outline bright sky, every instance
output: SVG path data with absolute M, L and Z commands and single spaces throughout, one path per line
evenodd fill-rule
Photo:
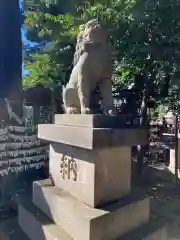
M 23 27 L 21 31 L 22 33 L 22 41 L 26 44 L 28 42 L 26 38 L 25 33 L 23 29 Z M 24 75 L 28 73 L 24 68 L 24 66 L 22 66 L 22 74 Z M 22 5 L 22 0 L 19 0 L 20 8 Z

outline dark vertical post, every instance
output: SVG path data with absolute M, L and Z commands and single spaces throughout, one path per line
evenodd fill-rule
M 141 76 L 143 79 L 144 86 L 142 90 L 142 100 L 140 112 L 140 126 L 141 128 L 145 128 L 147 130 L 147 134 L 149 134 L 148 131 L 148 120 L 147 107 L 148 89 L 148 81 L 147 76 L 143 75 L 145 76 Z M 137 159 L 138 171 L 140 178 L 142 177 L 143 167 L 143 160 L 145 152 L 145 151 L 147 148 L 147 144 L 146 144 L 142 146 L 138 145 L 140 146 L 137 147 L 138 153 Z
M 177 114 L 174 118 L 174 123 L 175 139 L 175 179 L 177 185 L 178 182 L 178 118 Z
M 0 27 L 1 31 L 0 38 L 0 98 L 7 98 L 15 109 L 19 109 L 16 106 L 21 100 L 22 68 L 21 70 L 22 62 L 22 53 L 21 30 L 21 21 L 22 19 L 18 0 L 0 0 Z M 19 112 L 15 110 L 16 114 Z

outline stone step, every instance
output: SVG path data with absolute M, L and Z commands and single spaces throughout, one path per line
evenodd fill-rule
M 32 202 L 25 200 L 27 201 L 25 201 L 19 205 L 19 223 L 24 232 L 28 235 L 31 240 L 67 240 L 73 240 L 66 233 L 51 220 L 50 220 L 36 207 L 32 203 Z M 139 228 L 134 231 L 123 236 L 119 238 L 116 239 L 119 240 L 165 240 L 167 239 L 166 228 L 165 228 L 163 223 L 159 223 L 159 221 L 153 221 L 153 220 Z M 16 240 L 21 240 L 21 238 L 16 238 L 18 239 Z M 23 240 L 26 240 L 26 238 L 23 238 Z
M 32 240 L 73 240 L 66 233 L 51 220 L 44 215 L 32 202 L 26 199 L 23 199 L 18 206 L 18 221 L 21 228 L 24 233 Z M 20 238 L 16 240 L 25 240 L 24 238 Z
M 41 181 L 34 182 L 33 189 L 33 203 L 39 208 L 50 218 L 60 226 L 74 239 L 83 240 L 94 240 L 115 239 L 129 232 L 134 230 L 140 226 L 147 223 L 149 220 L 149 198 L 141 198 L 134 195 L 128 195 L 127 197 L 121 198 L 121 200 L 105 206 L 100 209 L 95 209 L 80 202 L 73 197 L 65 191 L 53 186 L 49 180 L 45 180 Z
M 164 223 L 157 220 L 151 220 L 146 224 L 127 234 L 117 239 L 118 240 L 167 240 L 167 235 L 166 226 Z
M 15 216 L 14 218 L 11 218 L 1 222 L 0 225 L 0 239 L 3 240 L 29 240 L 29 238 L 25 235 L 21 229 L 18 224 L 18 220 Z

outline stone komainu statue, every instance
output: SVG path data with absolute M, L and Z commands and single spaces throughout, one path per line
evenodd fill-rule
M 103 105 L 104 111 L 109 114 L 113 114 L 113 110 L 112 83 L 111 77 L 112 75 L 112 49 L 107 36 L 106 32 L 97 20 L 91 20 L 85 24 L 80 26 L 80 32 L 77 38 L 76 51 L 74 57 L 74 67 L 71 74 L 70 79 L 67 85 L 63 91 L 63 98 L 64 106 L 66 113 L 71 114 L 91 114 L 90 105 L 90 99 L 92 91 L 96 88 L 97 84 L 100 89 Z

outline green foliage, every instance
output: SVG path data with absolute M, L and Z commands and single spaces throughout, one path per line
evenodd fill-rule
M 154 114 L 155 116 L 162 120 L 164 116 L 168 113 L 169 109 L 168 105 L 166 104 L 161 105 L 161 103 L 156 109 L 155 113 Z
M 67 57 L 67 56 L 72 58 L 72 54 L 70 54 L 70 47 L 62 48 L 61 47 L 59 43 L 54 43 L 51 47 L 47 48 L 40 53 L 33 53 L 28 55 L 28 61 L 25 61 L 25 67 L 29 72 L 29 74 L 24 76 L 23 79 L 23 85 L 26 86 L 40 84 L 45 85 L 43 86 L 50 88 L 54 92 L 56 87 L 62 87 L 66 82 L 66 75 L 70 67 L 69 67 L 72 60 L 68 58 Z
M 32 11 L 26 11 L 25 26 L 27 30 L 27 36 L 30 40 L 38 42 L 38 47 L 29 48 L 25 50 L 24 58 L 25 62 L 25 68 L 30 71 L 28 75 L 24 76 L 23 81 L 23 85 L 25 86 L 37 84 L 41 84 L 55 91 L 56 87 L 62 87 L 65 83 L 71 68 L 73 53 L 73 49 L 72 47 L 77 31 L 74 27 L 71 29 L 68 27 L 72 25 L 71 21 L 72 21 L 70 14 L 62 15 L 64 14 L 53 15 L 49 13 L 40 12 Z
M 180 33 L 179 29 L 180 21 L 180 4 L 178 0 L 173 1 L 169 0 L 160 0 L 156 1 L 148 0 L 96 0 L 84 1 L 80 0 L 72 1 L 70 0 L 66 1 L 54 0 L 24 0 L 25 20 L 25 27 L 27 31 L 27 36 L 29 40 L 44 44 L 43 45 L 40 52 L 33 54 L 25 60 L 25 67 L 30 70 L 30 74 L 24 77 L 24 84 L 27 85 L 31 83 L 40 82 L 51 88 L 57 84 L 58 81 L 61 86 L 67 81 L 69 72 L 70 72 L 73 53 L 73 48 L 79 25 L 93 18 L 97 18 L 105 25 L 109 32 L 112 41 L 116 60 L 114 66 L 113 82 L 126 86 L 133 81 L 135 73 L 141 73 L 147 76 L 149 80 L 155 84 L 156 94 L 156 99 L 161 103 L 166 99 L 166 105 L 179 107 L 180 99 L 179 95 L 180 83 L 179 79 L 180 75 L 180 43 Z M 166 84 L 166 77 L 168 73 L 171 79 Z

